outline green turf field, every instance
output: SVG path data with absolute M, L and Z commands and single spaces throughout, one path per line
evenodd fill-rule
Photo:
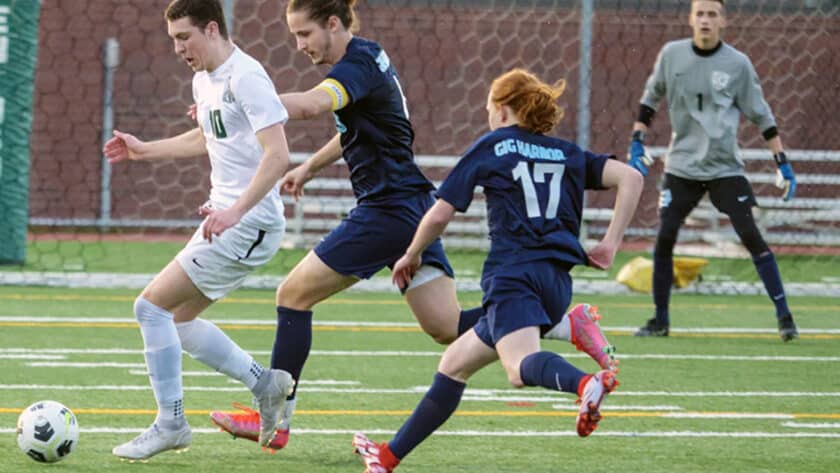
M 592 437 L 583 440 L 574 435 L 574 397 L 538 389 L 513 390 L 498 365 L 492 365 L 473 379 L 458 412 L 443 428 L 404 461 L 398 472 L 630 472 L 830 472 L 840 463 L 840 381 L 838 377 L 840 334 L 840 299 L 794 298 L 792 303 L 803 338 L 785 345 L 775 335 L 771 304 L 763 297 L 675 296 L 673 303 L 673 335 L 666 339 L 636 339 L 629 332 L 651 313 L 649 297 L 598 297 L 607 333 L 623 357 L 619 377 L 622 386 L 604 404 L 605 419 Z M 376 440 L 388 439 L 421 397 L 434 372 L 441 347 L 414 327 L 407 307 L 396 294 L 346 294 L 330 299 L 317 308 L 313 351 L 305 370 L 290 445 L 273 456 L 261 451 L 254 442 L 232 439 L 212 429 L 207 412 L 229 407 L 232 400 L 248 404 L 248 391 L 220 376 L 207 376 L 207 368 L 185 356 L 185 397 L 188 419 L 195 432 L 191 449 L 184 454 L 164 453 L 145 464 L 120 463 L 109 451 L 146 427 L 154 417 L 154 399 L 144 372 L 141 337 L 130 313 L 135 291 L 70 290 L 0 287 L 0 434 L 0 471 L 131 472 L 210 471 L 359 472 L 364 469 L 349 448 L 353 431 L 361 430 Z M 73 408 L 83 429 L 77 451 L 65 461 L 47 468 L 28 459 L 15 446 L 14 426 L 19 410 L 39 399 L 55 399 Z M 272 292 L 240 291 L 208 312 L 235 340 L 266 364 L 274 338 Z M 583 369 L 594 370 L 597 366 L 566 343 L 551 340 L 543 346 L 561 353 Z M 479 294 L 466 292 L 461 299 L 465 306 L 478 304 Z
M 184 236 L 184 242 L 93 241 L 89 242 L 37 239 L 29 242 L 26 263 L 21 266 L 14 265 L 0 266 L 0 271 L 28 271 L 156 273 L 165 266 L 184 245 L 189 236 Z M 830 255 L 789 255 L 781 254 L 776 257 L 785 282 L 837 282 L 837 258 Z M 703 271 L 703 278 L 717 280 L 758 281 L 754 266 L 748 257 L 735 258 L 711 257 L 708 265 Z M 449 250 L 447 254 L 458 276 L 478 278 L 487 252 L 474 250 Z M 307 250 L 297 249 L 282 249 L 270 263 L 256 270 L 253 274 L 260 275 L 287 274 L 305 254 Z M 618 254 L 610 271 L 606 273 L 585 267 L 576 267 L 572 273 L 579 277 L 614 278 L 625 263 L 637 256 L 651 257 L 650 252 L 633 252 L 625 251 Z M 389 275 L 386 270 L 381 275 Z

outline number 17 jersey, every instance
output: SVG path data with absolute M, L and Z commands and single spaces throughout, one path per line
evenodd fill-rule
M 497 129 L 485 135 L 472 145 L 439 188 L 436 195 L 463 213 L 472 202 L 475 186 L 482 186 L 486 198 L 487 216 L 491 246 L 484 268 L 486 274 L 496 266 L 542 260 L 555 260 L 573 265 L 587 263 L 586 254 L 578 240 L 579 236 L 585 189 L 600 189 L 603 169 L 609 155 L 596 154 L 583 150 L 575 144 L 561 139 L 533 133 L 517 126 L 511 126 Z

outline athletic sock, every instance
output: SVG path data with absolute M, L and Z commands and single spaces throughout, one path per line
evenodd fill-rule
M 402 459 L 407 455 L 438 428 L 445 423 L 455 410 L 463 394 L 466 384 L 455 380 L 439 372 L 435 374 L 433 383 L 423 398 L 418 404 L 413 413 L 405 422 L 388 445 L 389 451 L 398 459 Z
M 257 387 L 261 378 L 269 379 L 263 376 L 265 371 L 263 366 L 257 362 L 213 323 L 200 318 L 190 321 L 176 324 L 177 329 L 183 350 L 190 354 L 193 358 L 222 373 L 245 384 L 255 394 L 259 394 Z
M 758 274 L 764 285 L 768 295 L 775 306 L 777 320 L 790 314 L 790 310 L 787 304 L 786 297 L 779 269 L 773 253 L 769 251 L 759 256 L 752 258 Z
M 655 318 L 659 326 L 669 326 L 669 302 L 672 284 L 673 284 L 673 256 L 663 257 L 654 254 L 653 285 L 653 298 L 655 306 Z
M 523 359 L 520 365 L 520 377 L 526 386 L 541 386 L 553 390 L 572 393 L 576 393 L 581 380 L 586 374 L 555 353 L 544 351 L 530 354 Z
M 312 334 L 312 311 L 303 311 L 277 306 L 277 316 L 278 320 L 275 339 L 271 359 L 271 369 L 281 369 L 290 373 L 296 382 L 293 392 L 287 399 L 295 399 L 299 379 L 311 348 Z
M 144 343 L 144 353 L 150 381 L 158 407 L 158 413 L 155 421 L 160 428 L 167 430 L 178 430 L 187 422 L 184 416 L 183 403 L 181 345 L 173 319 L 173 314 L 153 304 L 141 296 L 135 300 L 134 309 L 135 316 L 139 324 Z

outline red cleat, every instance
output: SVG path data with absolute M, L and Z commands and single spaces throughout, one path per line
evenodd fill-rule
M 400 462 L 390 451 L 387 443 L 377 444 L 371 441 L 363 433 L 355 433 L 353 440 L 353 444 L 354 450 L 362 459 L 366 467 L 363 473 L 391 473 Z
M 258 442 L 260 430 L 260 417 L 258 411 L 234 402 L 232 406 L 244 412 L 234 413 L 219 411 L 214 411 L 210 413 L 211 421 L 218 426 L 224 431 L 229 433 L 236 438 L 242 438 Z M 288 443 L 291 430 L 287 429 L 277 429 L 273 438 L 264 449 L 271 450 L 276 450 L 283 449 Z
M 578 350 L 586 353 L 590 356 L 605 370 L 617 371 L 618 361 L 615 357 L 615 347 L 608 342 L 598 323 L 601 317 L 597 307 L 586 304 L 577 304 L 568 314 L 570 325 L 570 334 L 571 341 Z
M 576 421 L 577 434 L 582 437 L 588 436 L 596 429 L 598 424 L 602 417 L 600 413 L 600 406 L 605 396 L 614 390 L 619 384 L 614 372 L 609 370 L 603 370 L 593 375 L 589 376 L 582 393 L 579 401 L 581 406 Z

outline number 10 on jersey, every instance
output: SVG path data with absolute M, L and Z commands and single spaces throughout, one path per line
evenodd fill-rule
M 534 164 L 533 179 L 529 171 L 528 163 L 521 160 L 512 171 L 513 179 L 521 181 L 528 218 L 537 218 L 542 217 L 548 219 L 556 219 L 560 200 L 562 180 L 565 168 L 565 164 L 539 162 Z M 534 183 L 546 183 L 546 175 L 551 175 L 549 186 L 549 196 L 544 216 L 541 212 L 537 191 Z

